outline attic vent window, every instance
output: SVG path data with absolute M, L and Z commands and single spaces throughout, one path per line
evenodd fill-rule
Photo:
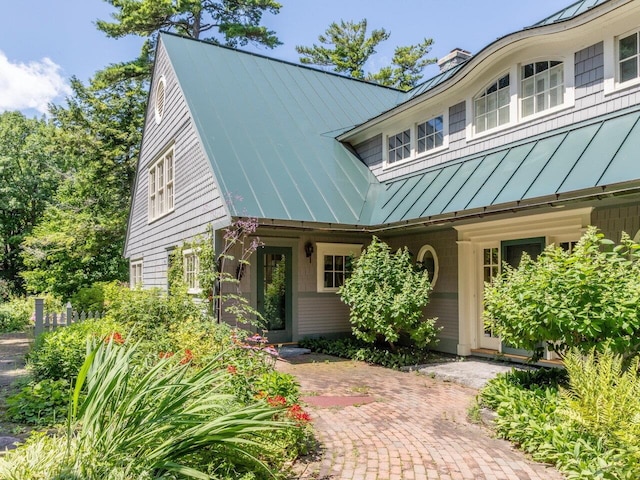
M 156 123 L 160 123 L 162 119 L 165 107 L 165 98 L 166 82 L 164 77 L 161 77 L 157 85 L 155 93 L 155 102 L 154 106 Z

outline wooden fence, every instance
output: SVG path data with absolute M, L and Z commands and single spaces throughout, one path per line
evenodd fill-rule
M 59 313 L 44 313 L 44 299 L 35 298 L 35 329 L 34 333 L 36 337 L 41 333 L 60 327 L 62 327 L 89 319 L 97 319 L 102 318 L 103 312 L 79 312 L 74 310 L 70 302 L 65 305 L 66 311 Z

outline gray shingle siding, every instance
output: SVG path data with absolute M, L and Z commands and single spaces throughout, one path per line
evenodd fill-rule
M 598 85 L 601 87 L 604 79 L 604 60 L 603 41 L 581 50 L 575 53 L 575 78 L 576 98 L 580 98 L 593 92 L 593 89 L 586 88 Z
M 467 102 L 463 101 L 449 108 L 449 134 L 451 135 L 464 130 L 466 126 L 466 103 Z
M 185 101 L 164 51 L 160 48 L 157 55 L 155 79 L 159 79 L 162 74 L 166 80 L 165 109 L 162 121 L 158 125 L 154 117 L 155 85 L 151 85 L 151 92 L 134 194 L 125 257 L 135 260 L 143 259 L 143 286 L 166 288 L 168 259 L 170 249 L 206 231 L 207 225 L 223 224 L 226 212 L 212 173 L 211 167 L 202 150 Z M 174 144 L 174 211 L 150 223 L 148 219 L 148 168 L 170 144 Z
M 353 147 L 359 156 L 364 162 L 368 167 L 381 166 L 383 158 L 382 157 L 382 148 L 383 144 L 382 137 L 382 133 L 365 141 Z

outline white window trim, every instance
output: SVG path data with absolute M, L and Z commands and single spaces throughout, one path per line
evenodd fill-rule
M 424 256 L 427 252 L 431 252 L 434 262 L 434 272 L 433 277 L 430 281 L 432 288 L 434 288 L 438 279 L 439 271 L 439 262 L 437 254 L 435 248 L 428 244 L 424 244 L 421 248 L 418 253 L 416 259 L 418 262 L 422 262 L 424 260 Z
M 574 59 L 575 51 L 570 54 L 550 56 L 532 59 L 512 65 L 509 71 L 510 77 L 510 121 L 505 124 L 480 133 L 475 133 L 474 122 L 474 100 L 480 92 L 466 99 L 466 118 L 467 118 L 465 135 L 467 143 L 494 135 L 515 127 L 520 127 L 571 108 L 575 107 L 575 63 Z M 554 61 L 552 60 L 562 61 L 564 66 L 564 102 L 557 106 L 525 117 L 521 116 L 520 108 L 521 66 L 538 61 Z M 506 71 L 501 74 L 496 79 L 504 75 Z
M 166 80 L 163 74 L 159 79 L 155 89 L 154 90 L 154 117 L 156 124 L 160 123 L 164 115 L 166 108 Z M 162 94 L 162 98 L 161 107 L 159 104 L 159 96 L 160 92 Z
M 409 125 L 405 124 L 396 124 L 398 128 L 388 129 L 383 133 L 383 170 L 391 170 L 399 166 L 403 166 L 411 162 L 424 159 L 441 153 L 449 148 L 449 118 L 448 107 L 442 111 L 431 115 L 422 115 L 418 120 L 413 122 Z M 421 153 L 417 153 L 417 129 L 420 124 L 439 117 L 442 116 L 443 128 L 443 144 L 439 147 L 431 149 Z M 388 157 L 388 138 L 402 132 L 408 129 L 410 130 L 410 148 L 411 152 L 408 158 L 390 163 Z
M 175 166 L 176 162 L 175 153 L 175 144 L 172 144 L 163 151 L 149 166 L 146 171 L 147 177 L 147 196 L 148 224 L 152 223 L 159 219 L 164 217 L 173 212 L 175 208 L 175 195 L 176 191 L 175 186 Z M 168 196 L 166 194 L 168 190 L 168 186 L 171 185 L 172 189 L 172 204 L 171 208 L 167 208 L 162 214 L 155 214 L 155 208 L 157 208 L 157 188 L 153 193 L 151 192 L 150 175 L 151 170 L 154 170 L 161 162 L 165 161 L 170 152 L 171 153 L 172 163 L 172 180 L 169 182 L 167 178 L 166 170 L 164 171 L 163 178 L 164 185 L 163 186 L 165 197 L 164 205 L 166 205 Z M 152 194 L 156 196 L 156 206 L 154 209 L 154 216 L 151 215 L 151 200 Z M 157 179 L 155 181 L 157 185 Z
M 517 118 L 517 103 L 514 109 L 514 95 L 517 101 L 517 86 L 514 86 L 513 79 L 518 77 L 514 77 L 514 68 L 511 69 L 504 71 L 498 75 L 491 81 L 484 85 L 484 87 L 480 90 L 467 102 L 470 107 L 468 113 L 471 120 L 469 121 L 471 137 L 474 138 L 478 138 L 495 133 L 497 131 L 502 130 L 511 126 L 515 123 L 514 119 Z M 476 123 L 475 100 L 481 96 L 480 95 L 486 91 L 488 87 L 496 82 L 508 74 L 509 76 L 509 121 L 501 125 L 480 132 L 476 132 Z M 517 71 L 515 73 L 517 76 Z
M 317 281 L 317 292 L 322 293 L 334 293 L 338 291 L 338 288 L 324 288 L 324 255 L 352 256 L 357 257 L 361 254 L 363 244 L 357 244 L 324 243 L 316 242 L 317 260 L 316 259 Z
M 132 289 L 143 286 L 143 274 L 144 268 L 143 263 L 143 259 L 137 259 L 135 260 L 131 260 L 129 269 L 130 277 L 129 282 L 131 290 Z M 139 268 L 139 281 L 136 281 L 136 272 Z
M 640 34 L 640 30 L 637 28 L 608 36 L 603 41 L 604 78 L 603 93 L 605 96 L 617 93 L 640 85 L 640 75 L 634 79 L 623 83 L 618 82 L 618 67 L 619 39 L 635 33 Z
M 189 294 L 196 295 L 201 293 L 202 289 L 199 285 L 199 281 L 198 277 L 200 273 L 200 261 L 198 251 L 193 249 L 186 249 L 182 251 L 183 259 L 183 278 L 186 284 L 187 283 L 186 274 L 186 257 L 193 256 L 195 260 L 195 269 L 196 281 L 199 287 L 192 287 L 187 284 L 187 293 Z

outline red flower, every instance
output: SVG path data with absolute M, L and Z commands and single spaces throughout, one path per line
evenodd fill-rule
M 286 405 L 286 400 L 283 396 L 278 395 L 274 397 L 267 397 L 267 402 L 270 406 L 275 407 L 283 406 Z
M 162 359 L 166 359 L 171 357 L 175 354 L 172 352 L 160 352 L 159 354 L 159 358 Z
M 296 404 L 289 408 L 287 413 L 289 417 L 298 422 L 302 423 L 311 421 L 311 417 L 309 413 L 305 412 L 300 405 Z
M 187 349 L 186 349 L 184 353 L 184 357 L 181 359 L 180 364 L 184 364 L 188 363 L 193 360 L 193 354 L 191 350 Z
M 105 343 L 113 342 L 119 345 L 121 345 L 124 343 L 124 339 L 119 332 L 114 332 L 110 334 L 104 339 Z
M 227 368 L 227 372 L 232 375 L 233 375 L 237 374 L 237 368 L 233 365 L 228 365 Z

